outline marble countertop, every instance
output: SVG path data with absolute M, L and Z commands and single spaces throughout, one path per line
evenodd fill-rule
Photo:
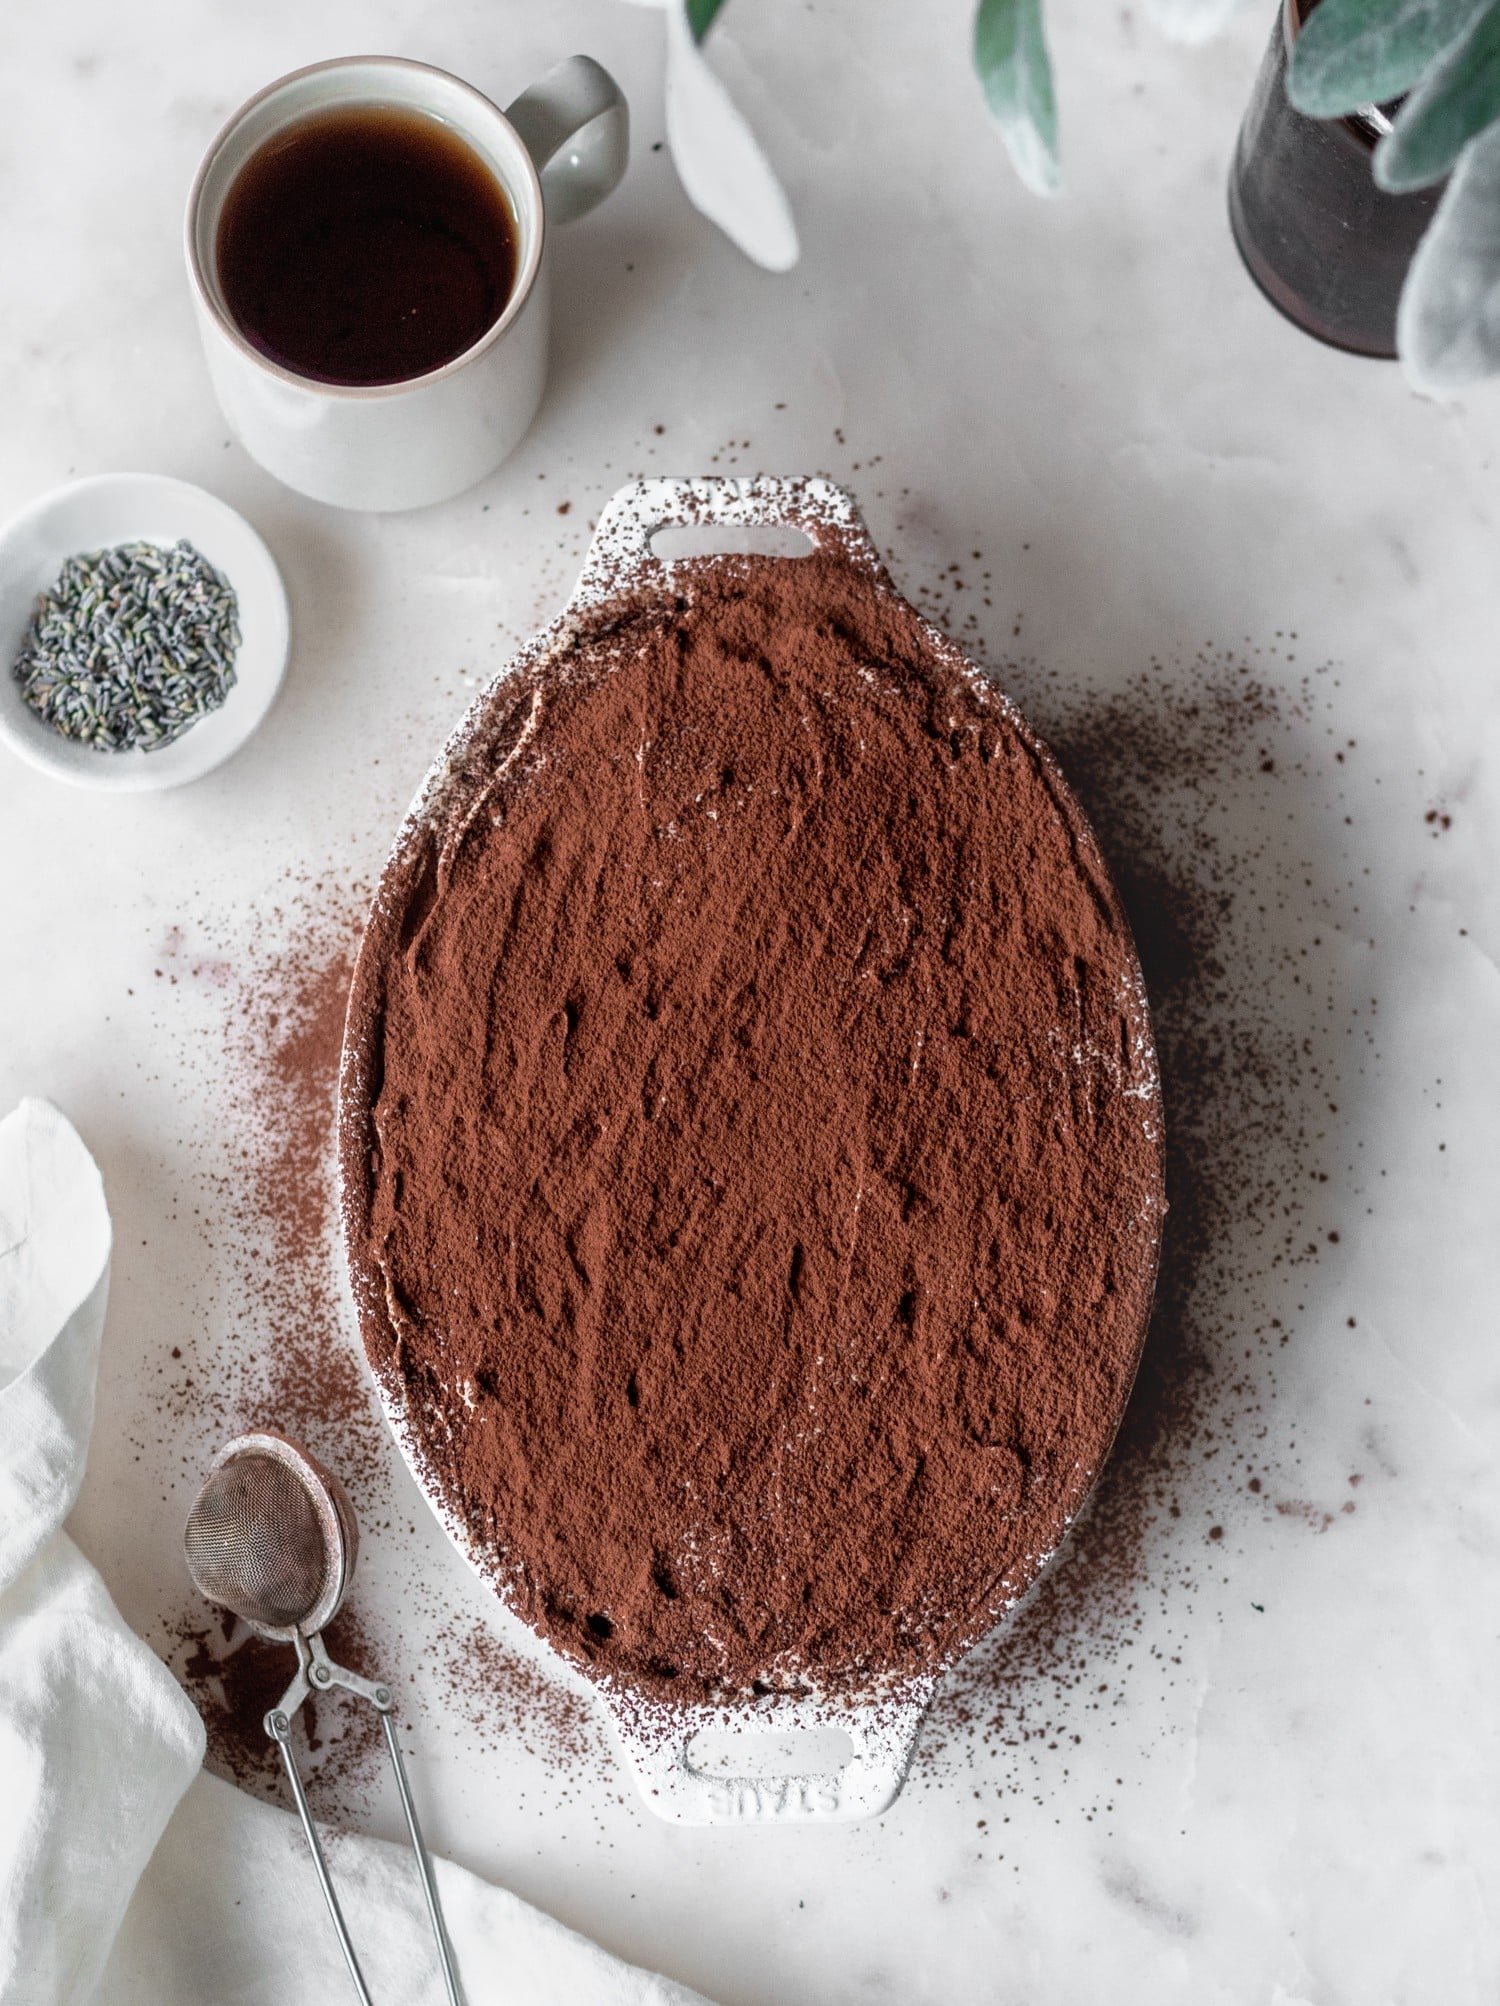
M 1500 710 L 1496 631 L 1500 389 L 1447 408 L 1415 399 L 1394 369 L 1325 351 L 1277 319 L 1241 271 L 1224 221 L 1226 164 L 1268 23 L 1252 6 L 1208 49 L 1172 48 L 1132 10 L 1052 9 L 1070 192 L 1047 206 L 1015 184 L 967 70 L 963 9 L 727 6 L 716 57 L 786 180 L 804 242 L 802 265 L 780 279 L 750 268 L 683 199 L 662 141 L 660 18 L 611 2 L 204 6 L 25 3 L 0 19 L 1 512 L 77 473 L 144 467 L 207 484 L 249 515 L 284 567 L 295 623 L 289 683 L 259 736 L 209 780 L 150 799 L 74 795 L 6 759 L 0 779 L 6 949 L 0 959 L 0 1106 L 42 1092 L 68 1111 L 103 1164 L 118 1235 L 94 1452 L 74 1530 L 134 1625 L 159 1640 L 187 1605 L 176 1541 L 211 1435 L 194 1389 L 229 1345 L 254 1364 L 282 1341 L 244 1286 L 236 1100 L 218 1069 L 229 1016 L 265 1006 L 247 980 L 313 926 L 349 922 L 416 780 L 471 693 L 565 597 L 603 500 L 634 472 L 823 471 L 851 485 L 901 585 L 1001 676 L 1073 771 L 1139 915 L 1163 1050 L 1176 1180 L 1162 1314 L 1102 1500 L 1037 1603 L 948 1688 L 897 1806 L 864 1826 L 682 1832 L 643 1812 L 588 1719 L 560 1740 L 456 1702 L 442 1638 L 502 1631 L 390 1452 L 365 1484 L 367 1613 L 412 1693 L 413 1757 L 436 1846 L 728 2006 L 891 2001 L 1319 2006 L 1493 1998 L 1500 1981 L 1500 1679 L 1496 1678 L 1500 1377 L 1496 1364 Z M 235 102 L 293 65 L 370 46 L 436 61 L 504 98 L 574 47 L 614 67 L 635 107 L 636 161 L 619 196 L 557 241 L 554 369 L 541 419 L 512 462 L 470 496 L 410 518 L 341 516 L 277 488 L 228 440 L 200 362 L 180 260 L 180 206 L 200 150 Z M 357 1815 L 394 1832 L 393 1807 L 376 1794 Z

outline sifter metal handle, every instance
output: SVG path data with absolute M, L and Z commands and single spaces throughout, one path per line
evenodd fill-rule
M 389 1689 L 335 1664 L 328 1656 L 320 1635 L 294 1638 L 299 1671 L 278 1706 L 265 1715 L 265 1731 L 277 1745 L 335 1931 L 361 2006 L 374 2006 L 345 1921 L 291 1745 L 291 1719 L 311 1693 L 340 1687 L 369 1702 L 380 1716 L 435 1941 L 449 2006 L 465 2006 L 441 1905 L 431 1858 L 422 1833 L 392 1719 L 394 1701 Z
M 276 1742 L 309 1846 L 314 1865 L 348 1970 L 361 2006 L 373 2006 L 328 1868 L 290 1742 L 290 1718 L 278 1707 L 267 1714 L 265 1724 L 268 1735 Z

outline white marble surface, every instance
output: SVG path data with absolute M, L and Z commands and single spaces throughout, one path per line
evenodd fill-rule
M 788 182 L 805 250 L 789 278 L 750 269 L 688 208 L 660 151 L 660 19 L 604 0 L 225 6 L 17 0 L 0 19 L 0 508 L 76 473 L 140 466 L 207 483 L 248 513 L 285 567 L 296 633 L 288 688 L 255 742 L 208 782 L 147 801 L 74 797 L 8 760 L 0 774 L 0 1105 L 27 1091 L 55 1096 L 102 1159 L 119 1227 L 95 1458 L 75 1530 L 147 1634 L 183 1604 L 175 1543 L 201 1439 L 158 1400 L 167 1346 L 274 1341 L 237 1302 L 209 1181 L 228 1139 L 209 1064 L 225 1007 L 210 987 L 155 979 L 165 953 L 233 959 L 252 921 L 377 868 L 400 806 L 472 685 L 561 600 L 600 502 L 630 471 L 823 470 L 853 483 L 899 578 L 930 604 L 978 615 L 969 638 L 1064 745 L 1144 674 L 1181 758 L 1139 783 L 1140 737 L 1119 734 L 1128 839 L 1152 848 L 1154 803 L 1173 849 L 1239 901 L 1218 937 L 1234 999 L 1191 1024 L 1231 1025 L 1221 1085 L 1178 1095 L 1185 1124 L 1212 1131 L 1213 1247 L 1198 1280 L 1195 1398 L 1152 1417 L 1082 1549 L 1139 1521 L 1126 1585 L 1070 1566 L 1043 1612 L 1070 1640 L 1065 1665 L 1017 1652 L 1004 1705 L 1026 1739 L 935 1734 L 896 1809 L 867 1827 L 679 1833 L 640 1812 L 598 1749 L 571 1770 L 443 1718 L 430 1609 L 486 1619 L 483 1601 L 393 1466 L 366 1592 L 417 1672 L 416 1757 L 437 1843 L 618 1948 L 736 2006 L 785 2002 L 1463 2002 L 1500 1987 L 1497 1368 L 1497 670 L 1499 390 L 1446 410 L 1413 399 L 1394 370 L 1330 354 L 1281 324 L 1241 274 L 1223 221 L 1225 167 L 1266 24 L 1254 6 L 1209 50 L 1171 49 L 1130 10 L 1053 6 L 1071 193 L 1048 208 L 1013 184 L 965 67 L 965 8 L 728 5 L 719 58 Z M 514 462 L 470 498 L 405 520 L 335 515 L 277 489 L 228 444 L 197 355 L 178 246 L 181 200 L 200 149 L 238 98 L 295 63 L 371 46 L 438 61 L 506 97 L 555 55 L 583 47 L 616 68 L 636 107 L 638 160 L 620 196 L 558 244 L 555 377 L 539 423 Z M 1233 655 L 1281 689 L 1273 720 L 1241 730 L 1183 708 L 1234 671 Z M 982 549 L 990 602 L 938 590 L 942 568 Z

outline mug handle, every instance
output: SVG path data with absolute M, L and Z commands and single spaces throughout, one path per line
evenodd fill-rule
M 621 181 L 629 160 L 629 115 L 627 101 L 613 77 L 596 61 L 581 54 L 560 61 L 507 108 L 506 114 L 532 158 L 540 177 L 548 221 L 561 224 L 577 220 L 603 201 Z

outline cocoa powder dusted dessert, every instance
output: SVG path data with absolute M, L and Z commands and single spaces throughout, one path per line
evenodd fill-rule
M 1111 1443 L 1144 1339 L 1163 1209 L 1159 1096 L 1146 1011 L 1127 923 L 1091 834 L 1051 758 L 1012 709 L 875 575 L 827 548 L 797 563 L 755 557 L 677 565 L 671 595 L 622 600 L 586 618 L 571 644 L 498 688 L 437 813 L 410 827 L 376 902 L 351 997 L 341 1132 L 347 1239 L 368 1354 L 425 1484 L 512 1606 L 570 1656 L 647 1694 L 718 1698 L 807 1683 L 829 1690 L 942 1663 L 1025 1589 L 1083 1499 Z

